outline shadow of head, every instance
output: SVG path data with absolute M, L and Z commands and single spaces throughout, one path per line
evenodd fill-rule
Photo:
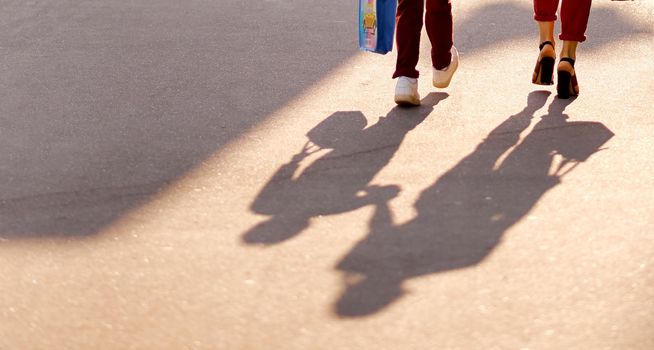
M 311 129 L 306 135 L 309 140 L 318 147 L 329 149 L 337 148 L 337 146 L 345 140 L 348 140 L 353 138 L 367 126 L 367 120 L 361 111 L 340 111 L 334 113 Z
M 378 277 L 366 276 L 361 280 L 347 286 L 345 293 L 340 298 L 335 305 L 335 311 L 338 316 L 351 318 L 358 317 L 364 317 L 375 313 L 397 300 L 406 293 L 398 281 L 393 281 L 384 276 Z
M 584 162 L 592 155 L 600 150 L 605 143 L 614 136 L 614 133 L 601 123 L 597 122 L 579 121 L 568 121 L 569 116 L 563 113 L 565 110 L 575 99 L 557 99 L 552 101 L 548 109 L 548 114 L 544 115 L 536 126 L 534 131 L 541 134 L 541 137 L 553 140 L 556 147 L 555 151 L 560 155 L 568 162 Z

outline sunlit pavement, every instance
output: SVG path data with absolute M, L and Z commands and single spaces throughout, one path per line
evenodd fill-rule
M 455 41 L 462 63 L 449 88 L 438 91 L 430 86 L 427 37 L 423 35 L 420 88 L 424 105 L 413 109 L 397 109 L 392 101 L 394 53 L 382 57 L 356 50 L 356 2 L 352 1 L 112 1 L 48 2 L 4 1 L 0 8 L 0 349 L 654 349 L 654 132 L 652 98 L 654 91 L 654 4 L 647 1 L 620 2 L 594 1 L 587 41 L 580 45 L 576 67 L 582 93 L 574 100 L 557 100 L 554 86 L 541 88 L 530 83 L 538 45 L 529 1 L 455 1 Z

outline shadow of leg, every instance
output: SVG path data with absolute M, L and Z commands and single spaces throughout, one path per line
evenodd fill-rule
M 389 276 L 365 276 L 364 278 L 346 286 L 346 291 L 337 302 L 335 306 L 335 310 L 336 314 L 342 317 L 361 317 L 373 314 L 397 300 L 405 293 L 401 286 L 401 281 L 397 281 L 389 278 Z

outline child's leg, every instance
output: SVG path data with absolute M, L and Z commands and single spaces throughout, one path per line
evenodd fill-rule
M 413 78 L 418 78 L 419 73 L 416 69 L 419 57 L 420 42 L 420 38 L 423 22 L 423 14 L 424 0 L 399 0 L 396 17 L 397 23 L 396 38 L 398 54 L 395 73 L 393 74 L 393 78 L 403 76 Z
M 426 28 L 432 47 L 431 55 L 433 67 L 440 70 L 449 66 L 451 61 L 451 50 L 453 43 L 453 24 L 452 9 L 450 0 L 427 0 L 427 6 L 425 22 Z

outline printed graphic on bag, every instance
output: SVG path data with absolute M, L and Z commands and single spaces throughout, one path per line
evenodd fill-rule
M 376 0 L 360 0 L 361 16 L 360 22 L 361 24 L 360 32 L 361 38 L 360 42 L 362 43 L 363 48 L 373 51 L 376 49 L 377 41 L 377 21 Z
M 359 28 L 358 32 L 359 40 L 359 49 L 380 54 L 385 54 L 392 50 L 395 27 L 395 17 L 397 4 L 397 0 L 358 0 L 359 8 Z

